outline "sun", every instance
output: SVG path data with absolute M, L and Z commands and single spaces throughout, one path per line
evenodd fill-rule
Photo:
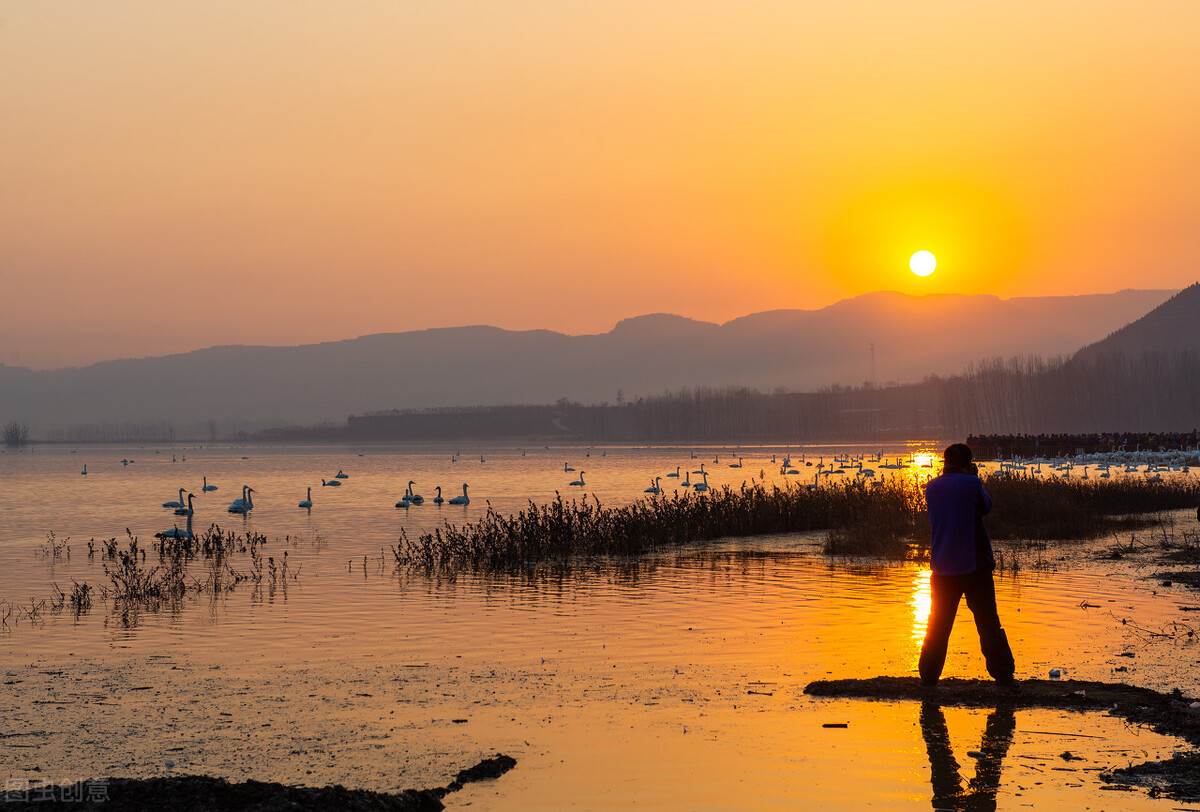
M 937 260 L 933 253 L 927 250 L 920 250 L 912 254 L 909 261 L 909 266 L 913 274 L 922 277 L 928 277 L 935 271 L 937 264 Z

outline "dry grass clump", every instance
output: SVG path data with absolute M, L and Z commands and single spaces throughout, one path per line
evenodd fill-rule
M 189 594 L 206 594 L 217 595 L 231 591 L 243 582 L 285 588 L 288 580 L 298 578 L 298 572 L 289 572 L 286 549 L 279 562 L 262 552 L 269 542 L 264 534 L 252 532 L 238 533 L 213 524 L 205 531 L 182 538 L 159 537 L 151 549 L 156 560 L 149 563 L 147 552 L 140 544 L 137 537 L 130 535 L 126 546 L 122 549 L 113 538 L 103 544 L 104 570 L 111 584 L 102 590 L 102 595 L 118 604 L 135 605 L 139 608 L 156 609 L 166 604 L 178 603 Z M 236 555 L 245 559 L 243 568 L 235 568 L 230 561 Z

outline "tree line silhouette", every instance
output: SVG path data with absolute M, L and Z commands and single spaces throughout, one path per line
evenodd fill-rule
M 887 386 L 830 387 L 816 392 L 765 392 L 746 387 L 688 389 L 611 404 L 586 405 L 563 400 L 554 405 L 486 407 L 389 412 L 350 417 L 345 434 L 354 439 L 445 439 L 534 436 L 563 437 L 588 441 L 666 442 L 683 440 L 820 441 L 983 435 L 1191 432 L 1200 424 L 1200 356 L 1191 350 L 1172 353 L 1101 354 L 1085 359 L 1045 359 L 1034 356 L 978 362 L 959 376 L 931 376 L 918 383 Z
M 222 439 L 372 441 L 400 440 L 537 439 L 594 442 L 674 442 L 678 441 L 807 442 L 925 438 L 963 438 L 969 435 L 1021 435 L 1190 432 L 1200 424 L 1200 353 L 1183 350 L 1130 356 L 1118 353 L 1049 359 L 1033 356 L 983 361 L 954 376 L 932 376 L 912 384 L 836 386 L 813 392 L 762 391 L 748 387 L 700 387 L 598 404 L 584 404 L 562 399 L 553 404 L 458 407 L 390 411 L 350 416 L 345 423 L 260 429 L 260 421 L 215 421 L 184 427 L 165 419 L 95 424 L 40 432 L 40 438 L 59 442 L 215 440 Z

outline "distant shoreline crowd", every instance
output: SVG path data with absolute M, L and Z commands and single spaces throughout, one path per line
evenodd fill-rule
M 1195 450 L 1200 444 L 1200 431 L 1194 430 L 1190 432 L 1124 432 L 1081 434 L 1007 434 L 971 435 L 966 440 L 976 457 L 986 459 L 1041 456 L 1054 457 L 1088 454 L 1145 451 L 1158 452 Z

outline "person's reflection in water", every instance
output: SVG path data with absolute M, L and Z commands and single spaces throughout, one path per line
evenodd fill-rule
M 940 706 L 934 702 L 928 701 L 922 703 L 920 722 L 931 768 L 932 805 L 935 810 L 996 810 L 996 794 L 999 788 L 1002 762 L 1008 751 L 1015 729 L 1015 713 L 1011 706 L 1001 705 L 989 714 L 983 735 L 974 777 L 969 782 L 964 790 L 958 762 L 954 758 L 944 715 Z

